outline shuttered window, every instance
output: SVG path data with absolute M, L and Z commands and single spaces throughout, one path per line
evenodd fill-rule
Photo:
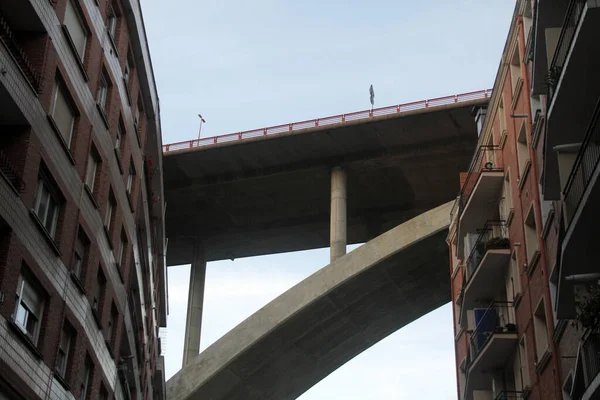
M 75 48 L 81 60 L 84 58 L 87 40 L 87 31 L 82 23 L 80 15 L 73 5 L 71 0 L 68 0 L 67 3 L 65 17 L 63 23 L 67 30 Z
M 59 130 L 68 148 L 70 148 L 73 130 L 75 116 L 72 108 L 68 100 L 64 86 L 56 79 L 51 110 L 51 115 Z

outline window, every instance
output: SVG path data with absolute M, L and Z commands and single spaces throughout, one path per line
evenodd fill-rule
M 66 377 L 67 366 L 68 364 L 73 333 L 72 329 L 65 324 L 63 327 L 60 341 L 59 346 L 57 359 L 56 364 L 56 370 L 63 379 L 67 378 Z
M 125 130 L 123 126 L 123 122 L 120 118 L 118 123 L 116 132 L 115 145 L 114 149 L 118 157 L 122 156 L 121 155 L 121 149 L 123 145 L 123 141 Z
M 139 125 L 140 113 L 140 107 L 141 97 L 142 96 L 138 97 L 138 104 L 136 108 L 135 106 L 134 124 L 137 132 L 137 130 Z
M 67 1 L 65 16 L 63 24 L 67 31 L 73 46 L 79 57 L 83 62 L 86 46 L 88 32 L 83 23 L 80 15 L 73 4 L 71 0 Z
M 91 381 L 91 377 L 93 368 L 93 364 L 89 356 L 90 355 L 86 355 L 84 366 L 84 372 L 79 395 L 79 400 L 88 400 L 88 393 Z
M 107 29 L 111 38 L 111 39 L 115 39 L 117 23 L 117 16 L 112 5 L 109 6 L 109 11 L 107 25 Z
M 109 317 L 107 333 L 107 337 L 106 338 L 109 343 L 112 344 L 114 340 L 114 338 L 116 331 L 116 325 L 118 322 L 118 311 L 114 303 L 114 301 L 111 306 L 111 312 Z
M 530 382 L 528 366 L 528 359 L 527 355 L 526 338 L 524 334 L 519 343 L 518 353 L 518 360 L 520 373 L 521 377 L 520 381 L 521 387 L 517 389 L 523 389 L 530 386 Z
M 60 206 L 57 196 L 53 192 L 46 180 L 41 175 L 38 179 L 38 183 L 34 207 L 34 211 L 40 221 L 50 236 L 53 238 L 55 234 Z
M 534 329 L 536 342 L 537 362 L 543 357 L 547 350 L 549 346 L 548 330 L 547 328 L 544 299 L 542 299 L 536 308 L 534 315 Z
M 507 226 L 510 222 L 511 216 L 514 211 L 513 206 L 512 199 L 512 195 L 510 179 L 510 171 L 507 171 L 504 179 L 502 191 L 502 198 L 500 204 L 500 219 L 506 221 Z
M 126 84 L 126 86 L 128 86 L 130 82 L 131 76 L 134 66 L 133 60 L 131 54 L 131 50 L 129 50 L 127 55 L 124 73 L 123 78 Z
M 88 241 L 80 228 L 74 250 L 73 259 L 72 273 L 76 278 L 81 280 L 86 253 Z
M 92 305 L 92 309 L 97 312 L 99 317 L 102 306 L 102 302 L 104 298 L 106 282 L 106 278 L 100 265 L 98 268 L 96 285 L 94 287 L 93 300 Z
M 120 242 L 115 257 L 117 264 L 121 267 L 123 266 L 124 262 L 124 256 L 127 245 L 128 244 L 126 236 L 124 231 L 122 231 L 121 236 Z
M 539 256 L 539 239 L 536 226 L 536 220 L 535 216 L 534 207 L 532 203 L 524 222 L 525 234 L 525 239 L 527 254 L 527 258 L 528 268 L 533 268 Z
M 106 72 L 103 70 L 101 74 L 100 79 L 97 97 L 97 102 L 98 106 L 103 110 L 101 111 L 106 111 L 107 102 L 109 86 L 110 81 L 107 76 Z
M 136 174 L 135 169 L 133 162 L 133 160 L 130 161 L 129 169 L 129 173 L 127 181 L 127 186 L 126 188 L 128 196 L 131 198 L 132 192 L 133 183 L 135 174 Z
M 520 81 L 522 84 L 521 69 L 521 64 L 519 54 L 519 48 L 517 45 L 516 47 L 510 61 L 510 70 L 512 86 L 513 96 L 517 95 L 516 91 L 519 89 L 518 86 Z
M 53 120 L 67 147 L 70 148 L 74 127 L 75 113 L 67 96 L 67 92 L 63 84 L 58 80 L 56 80 L 54 88 L 50 113 Z
M 516 250 L 511 254 L 510 264 L 510 268 L 508 272 L 507 287 L 507 300 L 514 300 L 517 296 L 521 294 L 520 277 L 520 272 L 518 262 L 517 254 Z
M 37 345 L 39 336 L 40 328 L 44 307 L 44 297 L 37 283 L 29 276 L 22 273 L 20 274 L 16 291 L 16 305 L 14 315 L 14 322 L 33 343 Z
M 113 217 L 115 202 L 112 192 L 110 192 L 108 198 L 106 211 L 104 221 L 105 228 L 109 231 L 110 231 L 111 224 Z
M 99 160 L 99 156 L 95 148 L 92 148 L 89 155 L 88 160 L 86 171 L 85 183 L 91 192 L 94 193 L 96 178 L 98 170 Z
M 526 130 L 525 123 L 522 123 L 517 139 L 517 144 L 516 142 L 520 177 L 521 180 L 524 180 L 527 173 L 526 169 L 530 166 L 529 151 L 527 141 L 527 135 Z

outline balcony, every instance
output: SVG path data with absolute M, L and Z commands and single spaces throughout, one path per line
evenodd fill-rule
M 597 2 L 582 0 L 571 0 L 560 16 L 562 23 L 555 23 L 546 28 L 546 48 L 551 56 L 545 75 L 548 92 L 547 124 L 543 181 L 544 195 L 547 200 L 560 200 L 561 187 L 558 175 L 558 163 L 555 149 L 560 146 L 575 143 L 581 143 L 585 134 L 588 122 L 592 116 L 600 87 L 600 75 L 590 72 L 600 70 L 600 58 L 592 55 L 592 50 L 600 40 L 600 30 L 596 29 L 600 21 L 600 6 Z
M 580 345 L 577 358 L 575 373 L 573 379 L 573 384 L 570 395 L 572 399 L 582 399 L 580 400 L 596 399 L 600 397 L 600 332 L 591 332 L 584 342 Z
M 509 360 L 514 354 L 518 341 L 514 313 L 513 302 L 492 302 L 487 309 L 474 309 L 475 329 L 471 334 L 469 351 L 470 359 L 467 367 L 468 377 L 467 393 L 477 390 L 491 390 L 493 375 L 489 372 L 504 367 Z
M 565 278 L 598 271 L 596 255 L 595 241 L 590 239 L 600 236 L 600 227 L 597 221 L 597 206 L 600 202 L 599 164 L 600 158 L 600 98 L 595 111 L 583 140 L 579 146 L 579 150 L 572 163 L 572 167 L 563 191 L 563 211 L 565 226 L 565 231 L 561 246 L 561 258 L 559 288 L 557 306 L 557 314 L 559 318 L 573 317 L 574 311 L 572 281 Z
M 500 146 L 490 145 L 482 145 L 478 149 L 462 187 L 458 200 L 458 226 L 457 253 L 459 258 L 464 258 L 464 240 L 467 233 L 476 232 L 478 228 L 482 227 L 488 219 L 493 218 L 498 211 L 498 204 L 504 179 L 504 173 Z
M 44 28 L 35 11 L 28 2 L 20 2 L 12 0 L 6 0 L 0 9 L 0 41 L 9 53 L 34 92 L 41 93 L 43 82 L 43 77 L 39 69 L 40 65 L 35 66 L 31 59 L 42 60 L 38 53 L 45 47 L 47 39 Z
M 502 391 L 498 393 L 498 395 L 493 399 L 496 400 L 524 400 L 525 398 L 523 392 L 519 391 Z

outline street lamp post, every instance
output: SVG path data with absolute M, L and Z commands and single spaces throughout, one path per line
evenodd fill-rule
M 201 134 L 202 124 L 206 122 L 204 118 L 200 115 L 202 114 L 198 114 L 198 116 L 200 119 L 200 123 L 198 136 L 198 140 L 200 140 Z

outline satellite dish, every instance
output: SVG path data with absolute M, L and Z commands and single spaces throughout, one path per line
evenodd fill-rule
M 374 98 L 375 96 L 373 86 L 371 83 L 369 90 L 370 98 L 370 102 L 373 107 L 374 104 Z

